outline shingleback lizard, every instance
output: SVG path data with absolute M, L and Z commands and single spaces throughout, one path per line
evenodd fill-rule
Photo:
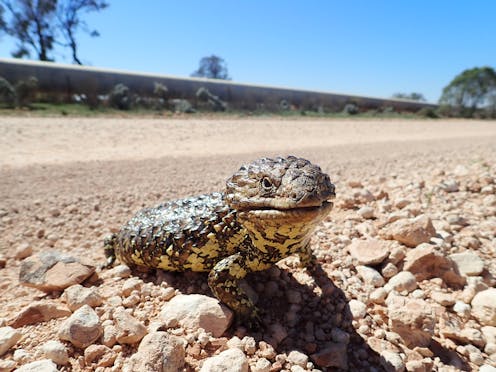
M 186 271 L 209 272 L 208 283 L 214 295 L 233 310 L 240 321 L 250 326 L 257 326 L 260 320 L 256 307 L 242 289 L 238 286 L 238 282 L 250 272 L 267 269 L 280 260 L 293 254 L 299 254 L 302 265 L 307 265 L 312 257 L 309 242 L 311 234 L 319 222 L 331 211 L 333 204 L 329 200 L 335 196 L 335 187 L 319 167 L 302 158 L 289 157 L 263 158 L 243 166 L 227 180 L 225 192 L 207 194 L 166 202 L 155 207 L 141 210 L 115 234 L 106 238 L 104 245 L 108 265 L 112 265 L 116 258 L 123 263 L 172 271 Z

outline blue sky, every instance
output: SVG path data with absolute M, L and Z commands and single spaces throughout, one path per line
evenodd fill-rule
M 85 63 L 101 67 L 185 76 L 189 76 L 197 67 L 201 57 L 216 54 L 225 59 L 233 81 L 338 92 L 383 97 L 389 97 L 396 92 L 420 92 L 430 101 L 437 101 L 444 86 L 465 68 L 488 65 L 496 68 L 496 1 L 490 0 L 419 0 L 415 1 L 389 0 L 353 0 L 345 1 L 323 0 L 306 1 L 258 0 L 235 1 L 231 0 L 151 0 L 141 1 L 107 0 L 111 6 L 100 13 L 88 14 L 85 18 L 91 27 L 100 31 L 102 37 L 93 39 L 80 34 L 80 55 Z M 0 57 L 9 57 L 15 43 L 4 35 L 0 40 Z M 56 61 L 70 63 L 69 55 L 60 50 L 55 53 Z

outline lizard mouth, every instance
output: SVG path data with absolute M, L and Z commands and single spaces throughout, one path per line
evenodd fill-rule
M 287 209 L 285 208 L 281 208 L 265 207 L 256 209 L 246 210 L 239 212 L 239 217 L 242 219 L 279 220 L 302 222 L 306 222 L 323 219 L 329 214 L 333 207 L 333 203 L 330 201 L 323 201 L 320 205 L 308 206 Z

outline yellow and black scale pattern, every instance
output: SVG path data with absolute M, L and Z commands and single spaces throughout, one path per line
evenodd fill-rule
M 273 159 L 263 158 L 243 167 L 228 180 L 225 193 L 211 193 L 163 203 L 155 207 L 141 210 L 116 234 L 105 239 L 105 252 L 110 265 L 117 259 L 123 263 L 172 271 L 186 271 L 209 272 L 209 286 L 216 297 L 235 311 L 238 318 L 250 326 L 256 326 L 260 320 L 255 306 L 238 285 L 238 281 L 251 272 L 267 269 L 283 258 L 296 253 L 300 255 L 303 266 L 312 258 L 309 243 L 310 235 L 316 226 L 331 210 L 333 204 L 326 200 L 334 196 L 334 186 L 320 168 L 303 159 L 290 156 Z

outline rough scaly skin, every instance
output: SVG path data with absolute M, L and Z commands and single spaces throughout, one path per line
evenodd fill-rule
M 319 222 L 330 212 L 332 205 L 328 200 L 335 196 L 334 187 L 329 178 L 319 167 L 302 158 L 290 156 L 283 158 L 262 158 L 240 168 L 226 183 L 225 192 L 208 194 L 168 202 L 139 211 L 120 231 L 105 239 L 105 250 L 109 265 L 117 259 L 123 263 L 172 271 L 190 271 L 209 272 L 209 286 L 216 297 L 236 312 L 238 319 L 254 327 L 259 321 L 257 310 L 250 299 L 238 285 L 239 280 L 251 272 L 267 269 L 280 260 L 293 254 L 299 254 L 303 265 L 308 264 L 311 258 L 309 243 L 311 233 Z

